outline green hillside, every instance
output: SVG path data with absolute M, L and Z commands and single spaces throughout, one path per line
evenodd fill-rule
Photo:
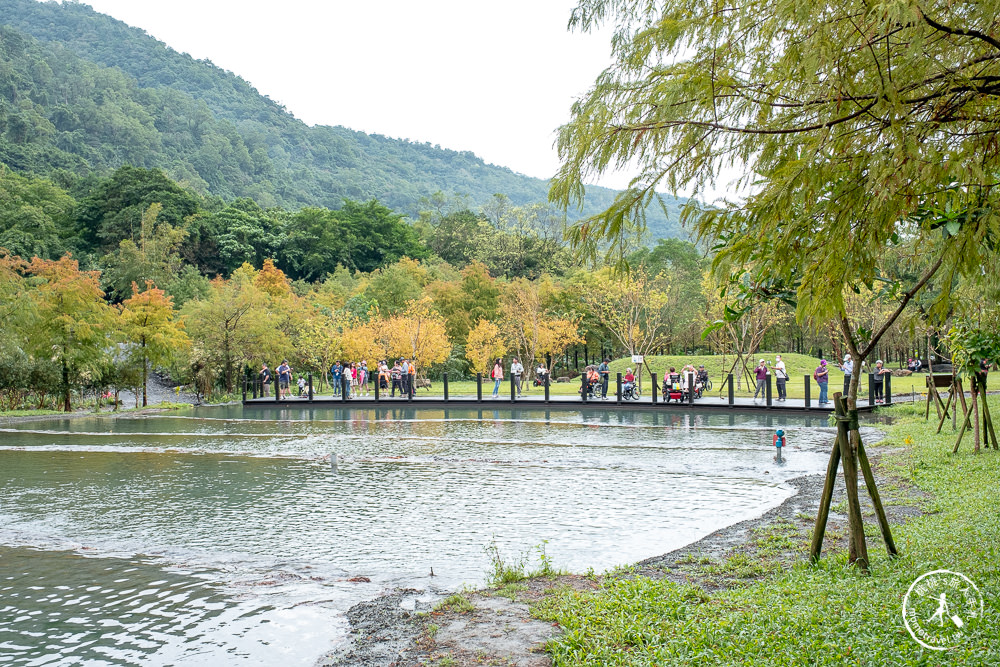
M 0 33 L 0 161 L 18 170 L 47 174 L 55 169 L 105 173 L 125 164 L 163 168 L 172 177 L 196 191 L 225 198 L 251 197 L 263 205 L 293 208 L 310 205 L 338 208 L 343 198 L 358 200 L 373 198 L 402 213 L 416 214 L 419 200 L 441 190 L 447 195 L 464 195 L 478 207 L 496 192 L 506 194 L 515 205 L 546 201 L 548 182 L 485 163 L 473 154 L 328 126 L 307 126 L 235 74 L 177 52 L 145 33 L 81 4 L 9 0 L 0 0 L 0 23 L 10 27 Z M 668 199 L 671 213 L 667 218 L 658 208 L 649 212 L 650 239 L 687 235 L 678 225 L 676 212 L 683 200 Z M 611 189 L 589 187 L 583 216 L 605 209 L 615 194 Z

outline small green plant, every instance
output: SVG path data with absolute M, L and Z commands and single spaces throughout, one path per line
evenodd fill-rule
M 440 629 L 440 626 L 436 624 L 429 624 L 425 629 L 426 634 L 431 638 L 435 638 L 437 634 Z
M 494 537 L 484 548 L 490 562 L 490 568 L 487 572 L 487 584 L 494 587 L 521 581 L 527 577 L 525 571 L 527 560 L 527 555 L 523 554 L 510 560 L 505 559 L 501 553 Z
M 528 587 L 522 584 L 515 583 L 511 583 L 499 588 L 496 592 L 500 596 L 508 598 L 515 602 L 518 592 L 528 591 Z
M 434 611 L 452 611 L 456 613 L 466 613 L 473 612 L 475 608 L 466 596 L 461 593 L 456 593 L 447 597 L 434 606 Z

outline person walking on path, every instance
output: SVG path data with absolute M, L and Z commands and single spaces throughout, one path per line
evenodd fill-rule
M 875 404 L 884 404 L 884 398 L 883 391 L 884 385 L 884 380 L 883 376 L 892 372 L 888 369 L 884 368 L 882 360 L 877 360 L 872 373 L 872 380 Z
M 828 381 L 829 377 L 827 365 L 827 361 L 824 359 L 820 361 L 820 366 L 815 369 L 814 374 L 814 379 L 817 383 L 820 390 L 819 401 L 819 405 L 824 405 L 828 403 Z
M 766 380 L 768 373 L 765 359 L 760 359 L 759 363 L 755 370 L 756 384 L 755 394 L 752 400 L 756 401 L 759 394 L 762 398 L 766 398 Z
M 844 373 L 844 386 L 843 393 L 845 397 L 849 395 L 849 387 L 853 370 L 853 361 L 849 354 L 845 355 L 843 363 L 838 366 Z
M 610 359 L 605 358 L 597 369 L 600 377 L 601 387 L 601 394 L 602 400 L 606 400 L 609 382 L 610 369 L 608 364 Z
M 267 397 L 270 395 L 270 384 L 272 381 L 271 373 L 266 364 L 263 364 L 259 376 L 261 380 L 262 388 L 262 396 Z
M 522 376 L 524 372 L 524 367 L 515 356 L 512 362 L 511 367 L 511 373 L 514 379 L 518 398 L 520 397 L 522 392 Z
M 498 397 L 499 390 L 503 379 L 503 373 L 502 360 L 498 358 L 494 365 L 491 373 L 491 377 L 494 381 L 494 386 L 492 396 L 494 399 Z
M 284 359 L 277 369 L 278 375 L 278 384 L 279 398 L 283 399 L 288 397 L 292 375 L 292 371 L 288 363 L 287 359 Z
M 786 383 L 788 376 L 785 364 L 780 355 L 776 355 L 776 361 L 774 365 L 774 372 L 778 396 L 777 400 L 782 402 L 786 400 Z

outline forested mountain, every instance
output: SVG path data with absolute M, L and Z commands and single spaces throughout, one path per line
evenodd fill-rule
M 373 198 L 402 213 L 416 214 L 420 199 L 439 191 L 448 195 L 466 195 L 471 206 L 483 205 L 494 193 L 503 193 L 518 205 L 547 200 L 548 182 L 488 164 L 473 154 L 329 126 L 307 126 L 235 74 L 177 52 L 145 33 L 79 3 L 37 2 L 33 0 L 0 0 L 0 22 L 8 27 L 0 31 L 0 161 L 17 170 L 48 174 L 61 168 L 82 175 L 92 172 L 107 173 L 125 164 L 161 168 L 189 189 L 227 199 L 250 197 L 263 206 L 339 208 L 344 198 L 361 201 Z M 669 221 L 659 209 L 649 211 L 650 238 L 685 235 L 677 223 L 676 211 L 681 202 L 672 200 Z M 591 187 L 582 214 L 572 211 L 571 216 L 592 214 L 608 206 L 615 193 L 611 189 Z

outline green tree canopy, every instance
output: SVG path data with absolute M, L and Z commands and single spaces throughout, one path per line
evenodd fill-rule
M 726 7 L 677 1 L 581 0 L 571 24 L 587 31 L 607 22 L 615 23 L 614 62 L 573 110 L 573 119 L 561 129 L 558 143 L 562 164 L 551 195 L 566 206 L 583 196 L 585 180 L 617 168 L 635 169 L 630 186 L 605 212 L 577 224 L 572 231 L 574 243 L 593 254 L 608 239 L 612 253 L 624 253 L 630 233 L 643 229 L 645 206 L 657 198 L 656 189 L 703 191 L 720 183 L 729 169 L 737 170 L 736 184 L 750 193 L 745 200 L 714 210 L 688 203 L 684 214 L 702 236 L 721 241 L 716 262 L 721 271 L 754 264 L 762 284 L 775 280 L 795 289 L 800 316 L 843 314 L 843 286 L 873 285 L 880 277 L 880 258 L 886 249 L 906 242 L 936 253 L 946 271 L 978 272 L 999 229 L 996 205 L 999 143 L 1000 55 L 996 3 L 939 0 L 872 3 L 859 0 L 804 5 L 796 0 L 755 0 Z M 933 246 L 944 226 L 947 243 Z

